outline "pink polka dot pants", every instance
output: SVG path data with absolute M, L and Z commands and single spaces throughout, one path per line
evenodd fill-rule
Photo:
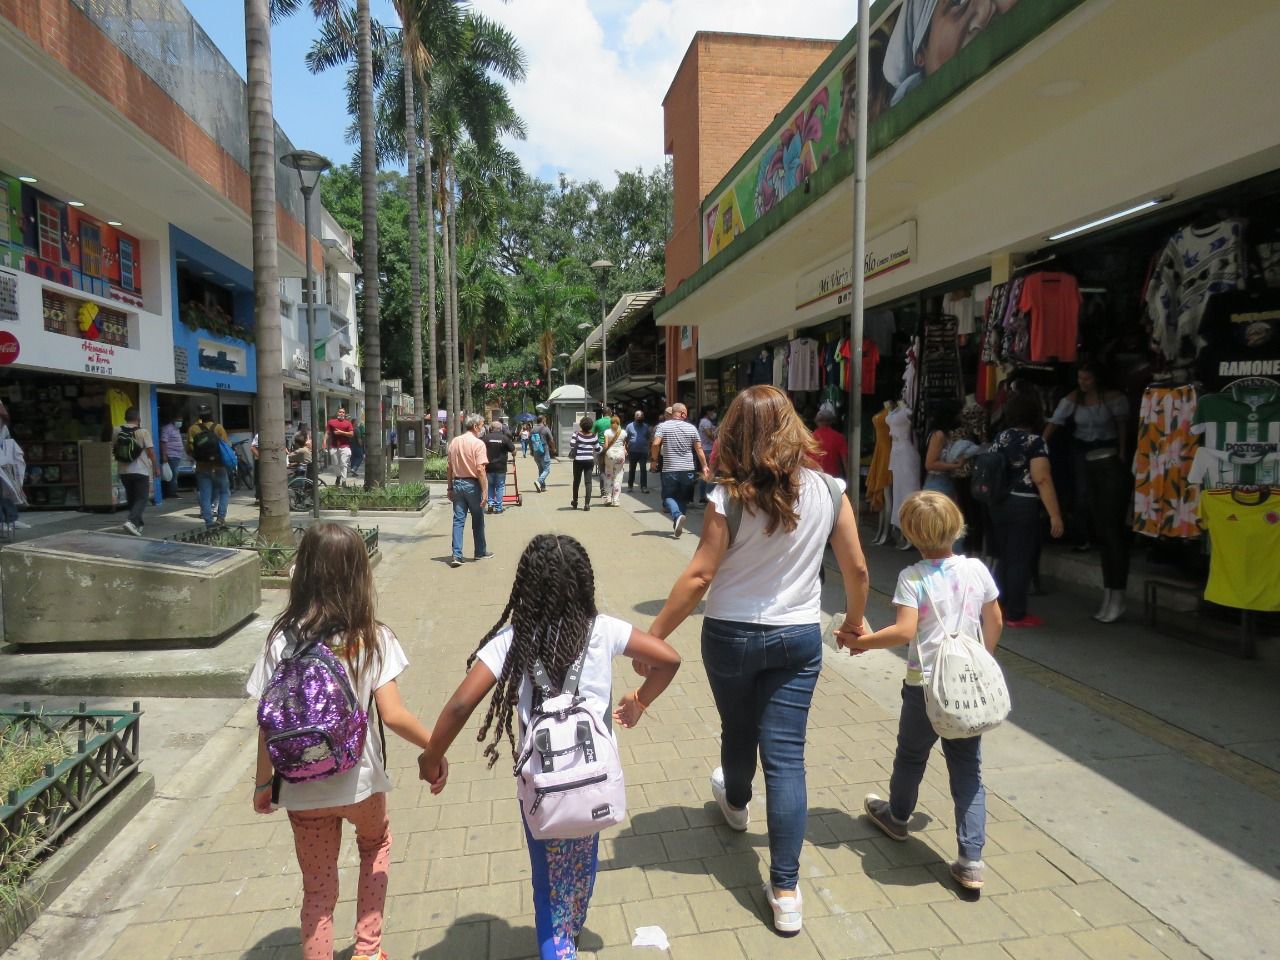
M 385 793 L 376 793 L 357 804 L 289 812 L 297 856 L 303 879 L 303 899 L 301 911 L 302 960 L 333 960 L 333 915 L 338 897 L 338 862 L 343 819 L 354 825 L 360 858 L 356 908 L 355 955 L 379 956 L 392 839 L 386 811 Z

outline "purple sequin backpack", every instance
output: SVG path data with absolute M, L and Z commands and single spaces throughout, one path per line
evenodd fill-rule
M 345 666 L 326 644 L 317 640 L 300 640 L 292 630 L 286 630 L 286 636 L 294 648 L 293 654 L 280 660 L 263 692 L 258 709 L 258 723 L 265 736 L 268 752 L 275 772 L 287 782 L 298 783 L 323 779 L 346 772 L 359 764 L 367 733 L 369 712 L 361 708 Z

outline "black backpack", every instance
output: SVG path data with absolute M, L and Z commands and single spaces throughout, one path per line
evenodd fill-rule
M 212 425 L 201 422 L 197 425 L 199 430 L 191 440 L 191 445 L 193 457 L 196 461 L 207 462 L 221 462 L 221 455 L 218 436 Z
M 971 493 L 975 501 L 989 506 L 1000 503 L 1009 495 L 1011 487 L 1009 461 L 1001 449 L 991 449 L 975 456 L 972 461 L 971 482 Z
M 134 427 L 122 426 L 113 442 L 113 455 L 120 464 L 128 464 L 138 459 L 143 451 L 142 444 L 136 439 Z

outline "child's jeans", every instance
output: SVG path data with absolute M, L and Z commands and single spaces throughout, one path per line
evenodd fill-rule
M 892 817 L 902 822 L 907 821 L 916 807 L 918 791 L 932 747 L 939 738 L 926 714 L 923 687 L 904 684 L 902 688 L 902 707 L 889 798 Z M 942 745 L 949 775 L 960 857 L 973 861 L 981 860 L 985 839 L 985 791 L 981 778 L 981 736 L 962 739 L 942 739 Z
M 302 960 L 333 960 L 333 915 L 338 896 L 338 862 L 343 819 L 354 825 L 360 858 L 356 906 L 355 955 L 378 956 L 381 946 L 384 904 L 387 895 L 391 840 L 384 793 L 375 793 L 361 802 L 350 805 L 288 812 L 295 839 L 295 848 L 303 879 L 303 898 L 301 912 Z
M 577 957 L 576 939 L 583 928 L 598 866 L 598 836 L 566 840 L 534 840 L 526 825 L 526 836 L 531 864 L 536 929 L 540 960 L 570 960 Z

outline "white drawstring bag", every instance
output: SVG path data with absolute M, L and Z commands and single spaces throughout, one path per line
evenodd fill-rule
M 937 652 L 930 680 L 923 688 L 927 715 L 935 731 L 942 739 L 959 739 L 977 736 L 994 728 L 1006 719 L 1012 709 L 1009 693 L 1001 667 L 982 642 L 980 622 L 966 615 L 966 603 L 972 583 L 970 578 L 961 599 L 955 631 L 949 630 L 943 624 L 944 636 Z M 923 581 L 926 594 L 935 611 L 939 609 L 927 586 L 927 581 Z
M 174 480 L 171 466 L 167 462 L 162 464 L 161 469 L 161 478 L 163 482 L 170 483 Z

